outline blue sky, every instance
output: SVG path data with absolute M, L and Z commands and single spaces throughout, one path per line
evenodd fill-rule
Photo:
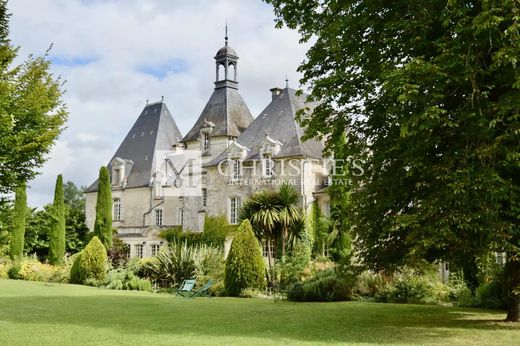
M 39 177 L 30 183 L 29 202 L 32 206 L 41 206 L 52 201 L 53 186 L 57 174 L 63 174 L 65 179 L 84 186 L 95 180 L 99 167 L 107 163 L 145 105 L 146 100 L 157 101 L 163 96 L 182 133 L 187 133 L 199 115 L 213 90 L 215 74 L 214 55 L 224 45 L 224 28 L 226 19 L 229 25 L 229 42 L 239 55 L 238 71 L 240 92 L 255 117 L 271 100 L 269 89 L 275 86 L 283 86 L 286 74 L 292 87 L 298 87 L 299 74 L 295 71 L 305 56 L 306 47 L 298 44 L 299 34 L 287 29 L 274 29 L 274 17 L 271 7 L 260 0 L 193 0 L 187 1 L 149 0 L 10 0 L 9 5 L 11 13 L 11 40 L 21 47 L 20 57 L 25 58 L 30 54 L 43 55 L 52 43 L 50 54 L 53 73 L 65 80 L 65 98 L 70 114 L 66 129 L 60 137 Z

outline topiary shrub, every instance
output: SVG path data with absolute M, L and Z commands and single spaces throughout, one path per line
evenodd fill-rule
M 11 279 L 15 279 L 19 280 L 23 278 L 22 277 L 20 273 L 21 269 L 21 264 L 19 263 L 15 263 L 8 271 L 7 273 L 9 278 Z
M 259 243 L 255 237 L 249 220 L 244 220 L 238 228 L 237 234 L 233 240 L 229 254 L 226 261 L 225 272 L 225 289 L 227 294 L 231 296 L 239 296 L 241 291 L 247 288 L 254 289 L 261 289 L 265 288 L 265 264 L 263 260 Z
M 80 260 L 82 252 L 78 252 L 73 260 L 73 263 L 71 267 L 69 277 L 69 281 L 70 283 L 81 284 L 81 281 L 79 273 Z
M 93 285 L 106 279 L 107 265 L 107 256 L 106 249 L 97 236 L 94 236 L 90 242 L 80 254 L 78 254 L 71 268 L 70 275 L 70 283 L 79 283 Z

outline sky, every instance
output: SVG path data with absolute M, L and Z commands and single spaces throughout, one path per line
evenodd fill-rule
M 61 173 L 65 181 L 72 181 L 79 186 L 88 186 L 96 179 L 100 165 L 106 165 L 148 101 L 155 102 L 164 99 L 183 135 L 187 133 L 200 114 L 213 90 L 215 75 L 214 55 L 224 44 L 224 28 L 227 20 L 229 31 L 229 43 L 239 55 L 238 70 L 239 90 L 255 118 L 271 100 L 269 89 L 276 86 L 284 87 L 286 75 L 292 88 L 298 88 L 300 76 L 296 69 L 305 57 L 307 46 L 299 43 L 299 34 L 286 28 L 275 29 L 272 7 L 259 0 L 32 0 L 9 0 L 11 34 L 12 43 L 20 46 L 20 62 L 30 54 L 41 56 L 52 45 L 49 55 L 52 65 L 52 72 L 66 81 L 64 99 L 70 112 L 66 130 L 61 134 L 39 176 L 29 183 L 28 199 L 31 206 L 40 207 L 52 201 L 56 176 Z

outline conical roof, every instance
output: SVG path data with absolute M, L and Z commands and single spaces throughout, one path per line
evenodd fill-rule
M 254 120 L 248 107 L 237 89 L 226 87 L 215 89 L 195 124 L 181 142 L 185 142 L 199 139 L 201 129 L 211 122 L 214 126 L 209 137 L 222 136 L 229 136 L 238 137 L 250 124 Z
M 171 150 L 174 145 L 178 144 L 182 136 L 167 106 L 163 101 L 145 106 L 143 110 L 134 124 L 113 156 L 108 166 L 110 173 L 112 173 L 111 164 L 117 157 L 130 163 L 129 171 L 126 172 L 127 177 L 126 188 L 149 186 L 154 165 L 155 151 L 160 150 Z M 96 180 L 87 190 L 87 192 L 97 191 L 98 182 Z
M 287 87 L 284 89 L 273 88 L 273 99 L 268 105 L 237 139 L 236 142 L 249 150 L 246 159 L 255 159 L 259 158 L 259 147 L 266 135 L 271 138 L 281 143 L 280 150 L 275 156 L 279 158 L 284 157 L 305 157 L 321 159 L 324 147 L 322 142 L 314 140 L 301 141 L 304 131 L 297 121 L 296 116 L 297 111 L 305 107 L 314 108 L 315 104 L 305 102 L 308 94 L 296 95 L 296 90 Z M 223 153 L 214 160 L 206 165 L 212 165 L 217 164 L 222 160 L 226 159 L 226 153 Z

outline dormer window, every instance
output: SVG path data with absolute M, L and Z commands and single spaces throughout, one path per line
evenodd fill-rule
M 118 165 L 113 168 L 112 183 L 114 185 L 121 185 L 124 179 L 124 165 Z
M 234 159 L 232 165 L 232 178 L 235 180 L 241 179 L 242 173 L 241 165 L 241 161 L 237 159 Z
M 203 132 L 202 135 L 202 147 L 203 151 L 208 151 L 210 147 L 210 139 L 209 132 Z
M 265 177 L 272 177 L 273 175 L 274 162 L 273 162 L 271 154 L 264 154 L 263 157 L 262 161 L 263 165 L 263 172 Z

